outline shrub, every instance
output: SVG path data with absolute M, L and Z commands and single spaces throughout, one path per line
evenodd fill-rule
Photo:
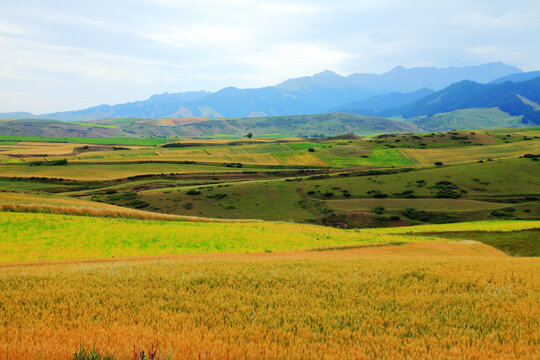
M 193 189 L 192 189 L 188 191 L 187 190 L 186 195 L 197 195 L 201 194 L 201 192 Z
M 315 152 L 315 149 L 313 148 L 308 148 L 308 151 L 311 152 Z
M 207 198 L 212 199 L 214 199 L 219 200 L 224 198 L 227 197 L 227 194 L 219 193 L 214 193 L 216 194 L 207 195 Z
M 71 360 L 116 360 L 115 356 L 109 355 L 101 355 L 96 349 L 92 348 L 82 348 L 75 352 L 75 353 L 71 358 Z
M 438 161 L 434 163 L 436 166 L 441 166 L 444 164 L 442 162 Z

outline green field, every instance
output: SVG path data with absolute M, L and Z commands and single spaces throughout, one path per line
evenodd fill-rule
M 16 213 L 0 213 L 0 262 L 14 262 L 46 260 L 101 258 L 160 255 L 217 253 L 236 253 L 311 249 L 340 246 L 367 245 L 425 241 L 437 241 L 432 236 L 428 238 L 415 235 L 388 235 L 371 231 L 366 233 L 309 225 L 263 222 L 225 223 L 121 219 L 51 214 Z M 495 231 L 509 227 L 503 223 L 492 222 L 484 225 L 478 224 L 474 229 Z M 540 221 L 514 222 L 511 226 L 522 230 L 540 227 Z
M 32 136 L 0 135 L 0 140 L 11 141 L 24 141 L 47 142 L 76 143 L 96 144 L 113 145 L 131 145 L 152 146 L 164 144 L 170 141 L 173 141 L 173 139 L 170 140 L 161 138 L 98 138 L 76 137 L 50 137 Z M 98 124 L 93 125 L 97 126 Z

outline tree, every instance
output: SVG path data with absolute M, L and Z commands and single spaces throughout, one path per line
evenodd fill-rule
M 248 138 L 252 138 L 253 136 L 252 132 L 250 132 L 245 136 Z

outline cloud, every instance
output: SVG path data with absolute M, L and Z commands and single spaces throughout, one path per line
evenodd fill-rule
M 72 109 L 95 104 L 119 102 L 144 98 L 156 93 L 203 89 L 214 90 L 227 86 L 250 87 L 269 85 L 294 77 L 306 75 L 329 69 L 345 74 L 356 72 L 385 72 L 397 65 L 412 66 L 452 66 L 469 65 L 500 60 L 530 70 L 538 69 L 540 54 L 537 37 L 540 32 L 540 2 L 532 0 L 509 3 L 503 0 L 453 1 L 410 0 L 344 0 L 337 2 L 322 0 L 272 0 L 263 2 L 246 0 L 97 0 L 75 4 L 66 0 L 19 0 L 3 7 L 0 17 L 0 92 L 5 95 L 12 91 L 17 95 L 0 97 L 0 111 L 28 110 L 38 112 Z M 35 89 L 47 92 L 45 101 Z

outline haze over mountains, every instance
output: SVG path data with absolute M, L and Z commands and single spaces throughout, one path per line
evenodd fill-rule
M 75 121 L 109 118 L 138 117 L 142 118 L 202 116 L 207 117 L 244 117 L 289 115 L 322 113 L 341 108 L 347 104 L 354 104 L 378 95 L 393 93 L 414 93 L 405 95 L 394 94 L 389 98 L 376 98 L 371 100 L 372 110 L 379 111 L 389 107 L 382 104 L 402 105 L 418 99 L 422 95 L 429 95 L 430 90 L 437 91 L 462 80 L 468 80 L 485 83 L 510 75 L 523 73 L 519 68 L 497 62 L 477 66 L 440 68 L 433 67 L 408 69 L 399 66 L 384 74 L 355 74 L 343 76 L 327 70 L 312 76 L 290 79 L 277 85 L 251 89 L 225 88 L 214 93 L 199 91 L 155 95 L 146 100 L 116 105 L 102 105 L 81 110 L 35 115 L 27 113 L 0 114 L 4 118 L 42 118 Z

